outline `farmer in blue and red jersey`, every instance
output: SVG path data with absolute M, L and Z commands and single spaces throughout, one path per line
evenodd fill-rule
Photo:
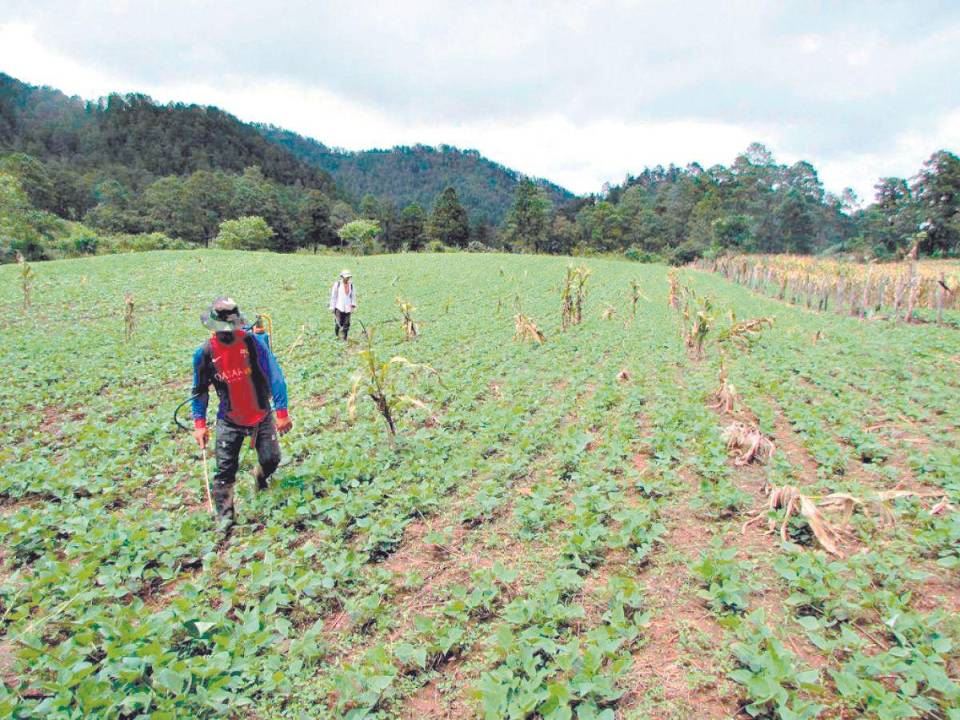
M 279 435 L 291 430 L 292 422 L 288 416 L 286 383 L 282 372 L 264 336 L 245 331 L 246 322 L 233 299 L 222 297 L 213 302 L 200 321 L 214 333 L 195 353 L 192 411 L 195 424 L 194 437 L 203 449 L 210 438 L 206 423 L 209 384 L 214 384 L 219 400 L 216 431 L 216 457 L 217 467 L 212 492 L 218 517 L 226 529 L 234 524 L 233 494 L 241 447 L 245 438 L 251 436 L 251 445 L 256 448 L 259 464 L 254 473 L 258 491 L 267 489 L 267 480 L 280 463 Z M 276 420 L 270 404 L 271 396 L 276 413 Z

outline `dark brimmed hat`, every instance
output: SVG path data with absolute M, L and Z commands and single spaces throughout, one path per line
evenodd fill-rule
M 224 297 L 218 297 L 211 304 L 207 312 L 201 315 L 201 323 L 210 330 L 217 332 L 230 332 L 242 328 L 248 323 L 240 312 L 236 302 L 232 298 Z

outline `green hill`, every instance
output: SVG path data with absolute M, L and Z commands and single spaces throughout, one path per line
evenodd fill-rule
M 477 150 L 464 150 L 444 145 L 435 148 L 423 145 L 399 146 L 389 149 L 376 149 L 354 152 L 334 149 L 314 140 L 280 128 L 262 125 L 257 128 L 268 139 L 286 148 L 295 156 L 331 174 L 342 188 L 356 201 L 368 194 L 391 200 L 401 209 L 414 202 L 429 210 L 437 196 L 447 187 L 452 186 L 474 220 L 483 219 L 499 225 L 513 202 L 521 174 L 485 158 Z M 545 180 L 535 180 L 555 205 L 561 205 L 575 197 L 570 191 Z
M 122 168 L 124 176 L 134 178 L 139 186 L 156 176 L 186 175 L 196 171 L 211 170 L 239 173 L 249 166 L 259 166 L 265 177 L 285 185 L 297 184 L 316 188 L 328 194 L 335 192 L 334 182 L 328 174 L 298 159 L 277 144 L 267 141 L 251 126 L 215 107 L 179 103 L 159 104 L 142 94 L 112 94 L 95 102 L 69 97 L 54 88 L 31 86 L 0 72 L 0 152 L 24 152 L 39 160 L 67 163 L 75 169 Z

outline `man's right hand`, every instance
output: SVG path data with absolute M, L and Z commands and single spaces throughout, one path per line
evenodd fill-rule
M 205 427 L 198 427 L 193 430 L 193 435 L 196 440 L 201 448 L 205 448 L 209 440 L 209 430 Z

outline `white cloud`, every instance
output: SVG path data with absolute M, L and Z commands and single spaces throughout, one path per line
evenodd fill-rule
M 678 9 L 633 2 L 447 3 L 424 0 L 396 5 L 291 1 L 281 14 L 259 3 L 221 5 L 180 0 L 148 5 L 124 2 L 69 4 L 13 0 L 7 22 L 0 10 L 0 70 L 31 83 L 49 85 L 90 99 L 112 92 L 145 92 L 158 100 L 214 104 L 245 120 L 274 123 L 334 146 L 355 149 L 420 143 L 474 148 L 495 161 L 584 193 L 655 164 L 728 163 L 753 140 L 766 143 L 781 161 L 811 160 L 830 191 L 852 186 L 867 199 L 879 175 L 911 175 L 935 149 L 958 147 L 956 80 L 936 70 L 956 64 L 960 25 L 953 17 L 878 8 L 867 24 L 862 14 L 841 8 L 831 17 L 815 17 L 801 8 L 779 10 L 766 3 L 706 4 Z
M 0 70 L 18 79 L 35 84 L 44 84 L 61 90 L 69 95 L 78 95 L 85 98 L 94 98 L 118 88 L 110 88 L 110 82 L 119 80 L 106 73 L 71 61 L 66 56 L 49 50 L 38 41 L 30 24 L 19 22 L 0 24 Z
M 853 187 L 862 203 L 868 204 L 874 200 L 874 186 L 881 177 L 891 177 L 911 178 L 920 170 L 923 163 L 937 150 L 960 147 L 960 110 L 944 115 L 937 119 L 929 132 L 908 131 L 898 134 L 882 152 L 850 154 L 832 158 L 826 158 L 816 164 L 821 179 L 827 187 L 834 190 L 847 186 Z
M 314 138 L 329 145 L 354 150 L 405 144 L 447 144 L 476 149 L 494 161 L 535 176 L 544 177 L 578 193 L 597 192 L 605 181 L 620 182 L 628 172 L 637 173 L 646 165 L 699 162 L 705 166 L 728 161 L 756 138 L 775 144 L 770 132 L 727 124 L 688 120 L 660 122 L 626 122 L 613 120 L 575 123 L 560 114 L 545 114 L 508 124 L 491 121 L 448 123 L 399 122 L 387 113 L 349 101 L 323 89 L 304 87 L 291 82 L 246 82 L 236 79 L 214 88 L 201 83 L 175 83 L 133 87 L 129 80 L 88 69 L 42 46 L 24 25 L 0 25 L 0 66 L 16 77 L 35 84 L 47 84 L 90 99 L 116 90 L 145 92 L 161 102 L 175 101 L 217 105 L 244 120 L 272 123 Z
M 797 37 L 797 46 L 800 51 L 805 54 L 814 54 L 820 51 L 824 43 L 822 36 L 815 34 L 807 34 Z

